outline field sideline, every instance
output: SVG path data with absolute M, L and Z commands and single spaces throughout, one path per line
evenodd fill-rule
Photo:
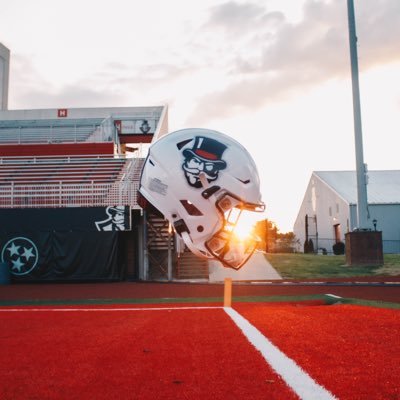
M 2 285 L 0 292 L 0 305 L 25 304 L 39 304 L 45 302 L 52 304 L 60 304 L 84 302 L 84 303 L 109 302 L 113 303 L 118 302 L 136 303 L 183 302 L 194 301 L 198 302 L 211 301 L 222 303 L 223 293 L 223 284 L 217 284 L 182 282 L 108 282 L 106 283 L 46 283 Z M 369 301 L 400 303 L 400 277 L 355 277 L 354 279 L 338 280 L 319 279 L 295 280 L 284 280 L 276 282 L 234 282 L 232 295 L 236 301 L 261 297 L 264 301 L 275 299 L 322 295 L 329 293 L 345 298 L 351 298 Z

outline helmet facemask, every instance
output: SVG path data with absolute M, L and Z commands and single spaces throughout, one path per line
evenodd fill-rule
M 205 246 L 212 256 L 222 263 L 226 267 L 237 269 L 241 268 L 248 260 L 254 252 L 260 240 L 249 228 L 244 236 L 240 223 L 248 218 L 253 210 L 262 211 L 259 206 L 244 203 L 230 194 L 225 193 L 216 201 L 216 205 L 223 219 L 223 225 L 221 229 L 208 240 L 206 241 Z

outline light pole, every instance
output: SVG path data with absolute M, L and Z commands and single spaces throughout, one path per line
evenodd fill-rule
M 356 164 L 357 186 L 357 221 L 359 229 L 368 229 L 368 206 L 366 182 L 366 170 L 363 157 L 363 146 L 362 133 L 361 112 L 359 86 L 358 71 L 357 48 L 357 41 L 355 25 L 354 7 L 353 0 L 347 0 L 349 37 L 351 65 L 353 105 L 355 142 Z
M 345 252 L 346 250 L 346 263 L 349 265 L 363 264 L 370 265 L 383 265 L 383 258 L 382 232 L 372 232 L 369 223 L 366 178 L 366 170 L 363 159 L 362 129 L 361 124 L 361 113 L 358 74 L 357 47 L 357 40 L 355 26 L 354 7 L 353 0 L 347 0 L 349 36 L 352 82 L 354 123 L 356 160 L 357 184 L 357 217 L 358 229 L 345 235 L 346 239 Z

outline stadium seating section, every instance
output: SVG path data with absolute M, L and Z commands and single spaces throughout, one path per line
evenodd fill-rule
M 52 207 L 112 205 L 119 201 L 133 201 L 126 196 L 126 192 L 136 192 L 139 162 L 114 154 L 115 145 L 110 136 L 105 134 L 101 126 L 101 120 L 86 119 L 82 120 L 62 120 L 0 121 L 0 207 Z

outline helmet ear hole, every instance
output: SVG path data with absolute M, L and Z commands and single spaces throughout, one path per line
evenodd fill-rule
M 200 226 L 197 226 L 197 231 L 201 233 L 202 232 L 204 231 L 204 227 L 202 225 L 198 225 Z

